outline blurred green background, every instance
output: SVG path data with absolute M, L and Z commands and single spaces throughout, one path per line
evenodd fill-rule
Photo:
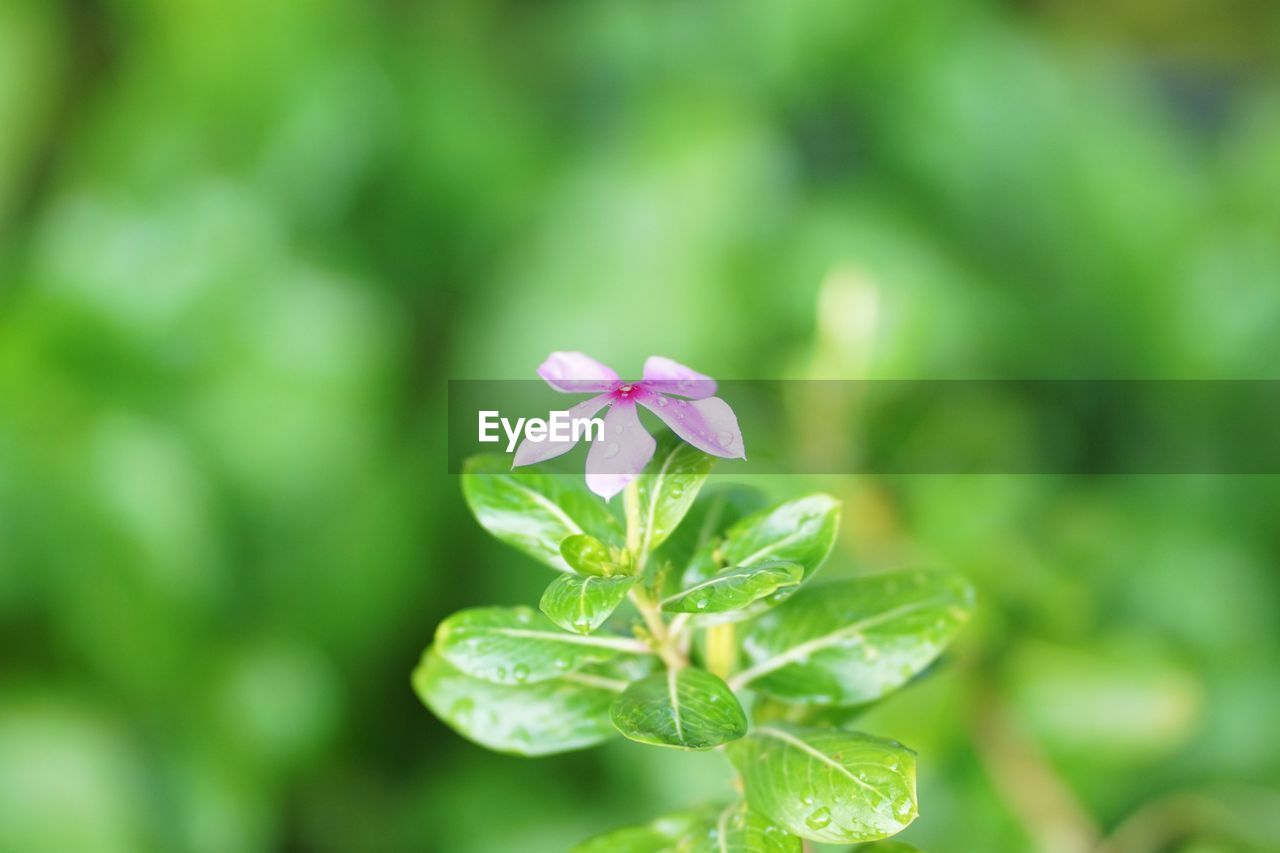
M 1280 354 L 1280 6 L 1265 0 L 811 0 L 807 2 L 471 2 L 4 0 L 0 27 L 0 852 L 151 851 L 554 851 L 596 832 L 726 794 L 723 760 L 620 743 L 536 762 L 490 754 L 447 731 L 409 692 L 408 674 L 440 618 L 463 605 L 534 602 L 547 573 L 481 534 L 442 461 L 446 378 L 526 378 L 551 349 L 581 349 L 627 373 L 658 352 L 722 378 L 1270 378 Z M 956 567 L 980 585 L 983 610 L 939 672 L 876 709 L 863 726 L 920 750 L 922 816 L 904 837 L 930 851 L 1280 850 L 1280 484 L 1275 477 L 973 477 L 761 478 L 778 497 L 823 487 L 846 500 L 845 525 L 828 573 L 922 564 Z M 821 440 L 800 416 L 796 440 Z M 993 429 L 1019 414 L 993 410 Z

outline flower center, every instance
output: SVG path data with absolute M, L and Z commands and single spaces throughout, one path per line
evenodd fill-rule
M 614 393 L 615 399 L 630 399 L 635 387 L 633 383 L 629 383 L 619 386 Z

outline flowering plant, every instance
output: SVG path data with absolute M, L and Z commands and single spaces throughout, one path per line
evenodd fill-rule
M 915 753 L 898 743 L 847 728 L 869 704 L 904 685 L 936 659 L 972 611 L 973 591 L 962 578 L 938 572 L 902 571 L 811 584 L 836 541 L 841 505 L 828 495 L 814 494 L 767 507 L 757 491 L 729 484 L 703 490 L 716 456 L 742 456 L 742 437 L 727 405 L 713 397 L 713 381 L 667 360 L 649 359 L 642 382 L 628 383 L 583 355 L 555 353 L 539 371 L 557 389 L 597 393 L 583 407 L 607 405 L 628 466 L 588 466 L 587 480 L 511 468 L 501 455 L 469 459 L 463 478 L 463 492 L 474 516 L 488 532 L 559 573 L 542 594 L 538 612 L 528 607 L 478 607 L 457 612 L 441 624 L 412 677 L 415 691 L 432 711 L 463 736 L 494 750 L 533 757 L 588 747 L 618 735 L 645 744 L 691 750 L 722 750 L 739 773 L 740 797 L 608 833 L 579 845 L 578 851 L 800 850 L 803 839 L 831 843 L 866 843 L 898 833 L 916 818 Z M 635 402 L 657 413 L 687 408 L 703 419 L 662 417 L 673 430 L 653 439 L 638 424 Z M 549 458 L 568 448 L 522 448 L 518 466 Z M 623 492 L 622 511 L 597 498 Z M 688 405 L 658 400 L 669 392 L 685 395 Z

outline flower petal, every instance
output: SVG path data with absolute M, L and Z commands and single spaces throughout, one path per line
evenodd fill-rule
M 603 440 L 593 441 L 586 462 L 586 482 L 590 490 L 608 500 L 619 492 L 644 468 L 655 452 L 656 443 L 640 422 L 635 404 L 632 400 L 623 399 L 614 402 L 604 420 L 605 427 Z
M 712 379 L 672 360 L 661 356 L 650 356 L 645 363 L 643 373 L 643 381 L 646 386 L 661 393 L 674 394 L 694 399 L 700 399 L 712 396 L 716 390 L 716 382 Z
M 538 368 L 537 373 L 556 390 L 567 393 L 590 392 L 601 392 L 609 390 L 619 379 L 618 375 L 610 368 L 580 352 L 553 352 Z
M 549 437 L 541 441 L 534 441 L 526 437 L 515 450 L 512 468 L 536 463 L 560 456 L 572 449 L 577 443 L 576 439 L 570 438 L 566 440 L 556 441 Z M 567 410 L 570 421 L 579 418 L 591 418 L 608 402 L 608 395 L 602 394 L 579 403 Z M 572 425 L 569 432 L 572 436 Z
M 683 440 L 709 454 L 726 458 L 746 458 L 743 438 L 734 412 L 725 401 L 716 397 L 698 400 L 671 399 L 646 388 L 638 389 L 635 399 L 659 417 Z

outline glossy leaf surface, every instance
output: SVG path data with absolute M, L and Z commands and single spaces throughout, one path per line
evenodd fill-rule
M 571 575 L 562 575 L 554 580 L 547 588 L 540 601 L 540 608 L 545 615 L 563 629 L 584 635 L 592 633 L 606 620 L 626 597 L 629 590 L 638 581 L 636 577 L 606 577 Z
M 496 684 L 467 676 L 429 648 L 413 673 L 412 684 L 419 698 L 442 720 L 462 736 L 493 750 L 529 756 L 545 755 L 592 746 L 616 735 L 607 711 L 626 682 L 605 675 L 579 672 L 532 684 L 514 685 Z
M 828 495 L 815 494 L 787 502 L 744 518 L 732 526 L 723 539 L 714 549 L 715 561 L 706 560 L 706 545 L 684 576 L 685 585 L 689 586 L 706 579 L 726 566 L 750 567 L 774 561 L 794 562 L 802 567 L 806 578 L 814 573 L 830 553 L 838 531 L 840 503 Z
M 647 652 L 647 647 L 636 639 L 613 636 L 586 636 L 566 632 L 541 614 L 526 607 L 489 607 L 464 610 L 449 616 L 436 630 L 435 647 L 440 655 L 461 671 L 473 677 L 501 684 L 522 684 L 547 680 L 592 664 L 610 660 L 621 654 Z
M 802 846 L 801 840 L 759 813 L 750 809 L 743 801 L 724 808 L 704 825 L 680 838 L 675 848 L 678 853 L 800 853 Z
M 713 823 L 719 813 L 718 808 L 703 808 L 660 816 L 645 825 L 619 828 L 594 837 L 572 848 L 570 853 L 673 853 L 681 841 L 703 831 Z
M 640 528 L 639 554 L 648 554 L 661 545 L 679 525 L 692 505 L 714 464 L 714 458 L 685 442 L 670 432 L 664 432 L 659 438 L 655 455 L 643 473 L 636 478 L 637 518 Z
M 734 694 L 720 678 L 701 669 L 686 667 L 664 670 L 632 683 L 616 700 L 611 709 L 611 718 L 615 726 L 625 736 L 638 742 L 691 749 L 708 749 L 742 737 L 748 728 L 745 713 Z
M 597 576 L 603 576 L 615 574 L 618 567 L 614 560 L 614 556 L 610 548 L 599 540 L 588 534 L 574 534 L 562 540 L 559 547 L 561 555 L 568 567 L 579 574 Z
M 566 572 L 570 570 L 560 552 L 560 543 L 569 536 L 587 532 L 605 543 L 621 541 L 621 526 L 602 501 L 590 492 L 581 478 L 562 475 L 543 474 L 525 470 L 511 471 L 509 458 L 493 455 L 482 455 L 466 460 L 462 485 L 466 502 L 480 524 L 494 536 L 553 568 Z
M 834 729 L 812 729 L 782 724 L 757 727 L 750 735 L 727 746 L 727 755 L 742 775 L 748 805 L 788 830 L 810 840 L 836 844 L 856 843 L 881 839 L 903 830 L 917 816 L 915 755 L 911 751 L 890 740 Z
M 786 701 L 821 704 L 854 705 L 874 700 L 897 688 L 931 663 L 942 651 L 972 612 L 973 590 L 965 580 L 950 574 L 919 572 L 894 572 L 803 588 L 783 604 L 756 619 L 744 633 L 741 644 L 746 667 L 733 678 L 734 687 L 746 687 Z
M 775 561 L 747 567 L 730 567 L 663 600 L 662 609 L 668 612 L 701 613 L 715 613 L 736 610 L 775 593 L 780 589 L 798 584 L 804 575 L 800 564 Z

